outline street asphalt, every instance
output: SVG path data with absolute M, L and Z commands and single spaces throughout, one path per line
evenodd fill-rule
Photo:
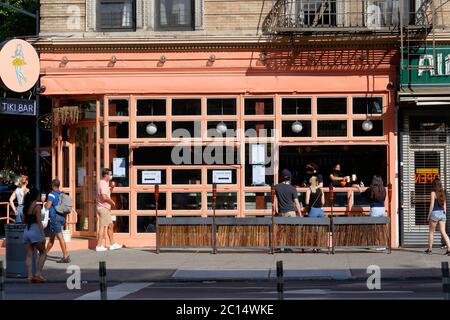
M 281 253 L 271 254 L 260 252 L 247 253 L 225 252 L 213 255 L 209 252 L 166 252 L 158 254 L 148 248 L 126 248 L 118 250 L 98 253 L 90 250 L 71 251 L 71 264 L 59 264 L 55 261 L 60 256 L 59 252 L 51 253 L 45 265 L 44 276 L 51 282 L 65 282 L 70 275 L 67 271 L 68 267 L 79 267 L 82 281 L 93 282 L 98 281 L 99 276 L 99 261 L 105 261 L 107 270 L 107 280 L 111 282 L 173 282 L 230 281 L 270 281 L 276 278 L 276 261 L 283 261 L 285 279 L 292 280 L 365 280 L 375 269 L 379 268 L 381 278 L 388 280 L 429 279 L 439 280 L 441 276 L 441 262 L 450 260 L 443 250 L 435 249 L 433 255 L 425 255 L 422 248 L 414 248 L 393 250 L 391 254 L 380 251 L 354 252 L 337 252 L 333 255 L 325 253 Z M 7 283 L 22 283 L 25 279 L 7 278 Z M 0 260 L 5 260 L 5 255 L 0 255 Z

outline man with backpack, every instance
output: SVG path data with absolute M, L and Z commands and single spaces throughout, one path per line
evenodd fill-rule
M 50 223 L 50 238 L 47 247 L 47 254 L 49 253 L 54 244 L 55 236 L 57 237 L 61 247 L 63 254 L 63 258 L 57 261 L 57 263 L 71 263 L 70 259 L 64 238 L 62 233 L 63 227 L 66 223 L 66 216 L 71 212 L 72 204 L 72 200 L 70 196 L 60 191 L 60 182 L 58 179 L 54 179 L 51 184 L 52 192 L 48 196 L 47 201 L 44 208 L 49 209 Z

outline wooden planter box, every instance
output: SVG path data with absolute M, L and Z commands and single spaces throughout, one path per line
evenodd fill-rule
M 199 218 L 185 217 L 179 217 L 175 218 L 158 218 L 158 230 L 160 242 L 160 248 L 211 248 L 212 244 L 212 218 L 205 218 L 197 217 Z
M 275 225 L 273 226 L 274 232 L 274 248 L 308 248 L 312 249 L 327 248 L 329 247 L 329 238 L 330 220 L 326 218 L 290 217 L 275 217 Z
M 333 244 L 333 248 L 387 248 L 390 250 L 390 217 L 365 217 L 335 217 L 333 220 L 332 232 Z

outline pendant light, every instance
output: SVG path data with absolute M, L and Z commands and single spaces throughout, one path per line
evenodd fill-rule
M 227 129 L 227 125 L 222 121 L 220 121 L 216 126 L 216 130 L 219 134 L 223 134 L 222 135 L 226 133 L 228 128 Z M 223 117 L 223 99 L 221 99 L 221 114 Z
M 152 136 L 157 133 L 158 128 L 157 127 L 154 123 L 153 121 L 146 126 L 146 130 L 147 134 L 151 135 Z M 152 105 L 151 114 L 153 117 L 153 107 Z
M 366 119 L 362 124 L 362 129 L 366 132 L 370 132 L 373 128 L 373 122 L 371 120 L 367 119 L 368 118 L 369 100 L 367 97 L 366 103 Z
M 299 133 L 303 130 L 303 126 L 301 122 L 297 120 L 291 125 L 291 130 L 295 133 Z M 296 99 L 296 114 L 298 114 L 298 99 Z

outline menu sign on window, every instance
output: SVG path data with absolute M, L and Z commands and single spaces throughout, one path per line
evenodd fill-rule
M 142 171 L 142 184 L 161 184 L 161 171 Z
M 213 183 L 218 184 L 231 184 L 232 182 L 232 171 L 230 170 L 213 170 Z
M 432 182 L 436 177 L 439 178 L 439 168 L 416 168 L 415 173 L 415 184 L 431 184 Z

